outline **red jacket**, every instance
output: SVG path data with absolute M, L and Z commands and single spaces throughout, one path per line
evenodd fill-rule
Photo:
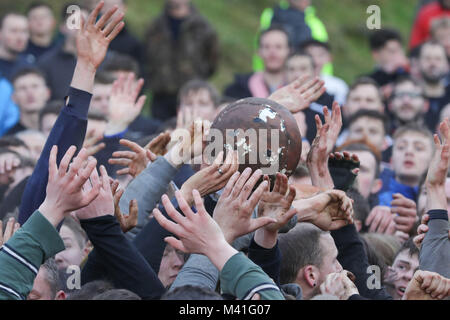
M 428 40 L 430 34 L 431 24 L 434 19 L 439 18 L 445 16 L 450 16 L 450 9 L 443 9 L 438 2 L 433 2 L 429 4 L 424 6 L 420 10 L 418 14 L 412 30 L 410 42 L 410 50 Z

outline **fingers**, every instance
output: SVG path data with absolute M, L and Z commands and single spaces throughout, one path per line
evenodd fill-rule
M 420 234 L 422 235 L 415 236 L 413 239 L 413 241 L 417 248 L 420 250 L 422 242 L 423 242 L 425 235 L 426 234 Z
M 101 1 L 95 8 L 91 13 L 88 18 L 87 22 L 87 26 L 91 25 L 95 25 L 95 22 L 97 18 L 100 13 L 100 12 L 104 5 L 104 1 Z
M 103 35 L 108 39 L 115 30 L 121 23 L 121 22 L 124 17 L 124 13 L 122 12 L 118 12 L 114 17 L 104 28 L 103 31 Z M 116 9 L 113 13 L 115 13 Z
M 178 224 L 182 224 L 183 220 L 183 219 L 187 219 L 179 213 L 172 204 L 167 195 L 163 195 L 162 198 L 162 203 L 167 213 L 172 219 L 174 221 Z M 180 209 L 181 209 L 182 204 L 179 203 Z
M 57 157 L 58 147 L 55 145 L 54 145 L 51 150 L 49 158 L 49 181 L 54 181 L 58 173 L 58 169 L 56 161 L 57 161 Z
M 243 201 L 247 200 L 252 192 L 253 189 L 258 181 L 262 175 L 262 171 L 259 169 L 253 173 L 253 174 L 247 181 L 241 191 L 240 197 Z
M 240 176 L 236 183 L 235 184 L 232 191 L 232 196 L 233 198 L 237 198 L 241 192 L 242 189 L 245 183 L 250 176 L 252 172 L 253 171 L 249 168 L 246 168 Z
M 166 237 L 165 240 L 167 243 L 177 250 L 181 251 L 185 253 L 189 253 L 189 252 L 185 247 L 182 242 L 183 241 L 178 240 L 174 237 Z
M 175 193 L 175 196 L 177 200 L 178 204 L 179 207 L 185 216 L 186 217 L 191 219 L 194 214 L 186 200 L 184 198 L 182 194 L 178 189 Z M 199 210 L 203 207 L 203 203 L 201 200 L 201 207 L 199 208 L 196 209 Z M 196 191 L 195 189 L 193 192 L 194 195 L 194 191 Z
M 196 208 L 199 215 L 208 215 L 208 213 L 205 208 L 203 200 L 198 190 L 194 189 L 192 192 L 193 197 Z M 188 218 L 192 219 L 194 214 L 193 214 L 192 210 L 187 216 Z
M 137 200 L 134 199 L 130 201 L 129 208 L 129 214 L 127 219 L 128 225 L 129 230 L 137 226 L 138 218 L 138 213 L 139 207 L 138 209 L 138 204 Z
M 120 209 L 120 201 L 124 191 L 123 189 L 119 189 L 118 191 L 114 193 L 114 202 L 115 214 L 116 218 L 120 221 L 122 218 L 122 213 Z
M 91 156 L 95 155 L 96 154 L 100 151 L 104 149 L 106 146 L 106 144 L 105 143 L 102 143 L 95 145 L 88 148 L 88 155 Z
M 153 215 L 154 217 L 161 226 L 162 227 L 166 230 L 178 236 L 183 233 L 183 228 L 179 225 L 169 220 L 165 217 L 163 215 L 159 209 L 155 208 L 153 211 Z M 169 213 L 169 212 L 165 206 L 166 211 Z M 175 246 L 171 244 L 174 248 Z M 176 248 L 180 250 L 182 249 Z M 174 210 L 173 206 L 172 207 Z
M 142 152 L 144 148 L 141 147 L 141 146 L 136 143 L 126 139 L 122 139 L 118 142 L 122 145 L 128 148 L 136 153 L 138 153 Z M 120 155 L 119 155 L 118 157 L 124 157 Z M 129 154 L 131 153 L 126 153 Z
M 110 42 L 115 39 L 117 35 L 121 32 L 125 25 L 125 23 L 123 21 L 116 25 L 112 31 L 106 38 L 109 42 Z M 123 17 L 123 12 L 121 15 L 121 20 Z
M 94 165 L 92 169 L 89 177 L 92 185 L 92 189 L 86 194 L 84 196 L 80 205 L 80 207 L 85 207 L 89 205 L 90 203 L 96 199 L 100 192 L 101 186 L 102 184 L 99 178 L 98 173 Z
M 100 166 L 101 182 L 101 187 L 106 191 L 110 193 L 111 193 L 111 186 L 109 182 L 109 176 L 106 169 L 103 165 Z
M 263 193 L 268 190 L 268 185 L 267 181 L 263 181 L 253 193 L 247 203 L 250 210 L 248 211 L 252 212 L 261 199 Z M 248 195 L 243 195 L 242 199 L 246 199 L 244 201 L 247 199 Z M 251 189 L 253 189 L 254 183 L 252 183 Z M 244 188 L 245 190 L 245 185 Z
M 76 188 L 81 188 L 81 187 L 89 178 L 95 169 L 97 176 L 98 174 L 96 168 L 97 163 L 96 159 L 91 157 L 88 161 L 86 167 L 76 171 L 74 168 L 74 172 L 78 172 L 75 178 L 73 180 L 73 184 L 74 182 Z
M 101 29 L 105 26 L 107 22 L 113 15 L 118 9 L 118 7 L 116 4 L 114 7 L 110 9 L 103 15 L 102 16 L 95 25 L 96 28 Z
M 77 149 L 75 146 L 71 146 L 67 151 L 61 161 L 60 164 L 58 173 L 60 178 L 64 177 L 66 175 L 68 166 L 74 155 Z M 53 154 L 54 158 L 54 163 L 56 166 L 56 154 Z M 56 151 L 54 152 L 57 152 L 57 147 L 56 147 Z M 55 147 L 55 146 L 53 147 L 54 149 Z M 72 171 L 72 166 L 71 169 Z
M 240 177 L 240 171 L 239 173 L 238 171 L 234 173 L 228 181 L 222 193 L 221 197 L 228 197 L 231 195 L 235 185 L 237 181 Z
M 4 243 L 8 242 L 9 239 L 13 236 L 15 228 L 15 219 L 14 217 L 10 217 L 7 223 L 3 237 L 3 239 Z

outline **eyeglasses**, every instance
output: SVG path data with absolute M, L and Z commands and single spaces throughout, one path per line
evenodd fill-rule
M 412 99 L 418 98 L 423 96 L 422 95 L 421 93 L 411 92 L 398 92 L 393 95 L 393 98 L 397 98 L 401 99 L 405 97 L 408 97 Z

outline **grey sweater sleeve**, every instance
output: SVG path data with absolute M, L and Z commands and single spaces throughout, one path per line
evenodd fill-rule
M 430 219 L 428 224 L 429 230 L 426 234 L 421 247 L 419 261 L 421 270 L 436 272 L 445 277 L 450 279 L 450 250 L 449 227 L 448 216 L 446 210 L 432 210 L 428 212 Z
M 161 196 L 165 193 L 168 188 L 170 182 L 175 176 L 178 170 L 171 166 L 164 157 L 158 157 L 155 162 L 151 163 L 148 167 L 129 184 L 122 197 L 119 204 L 122 212 L 129 212 L 129 204 L 131 200 L 136 199 L 138 204 L 138 221 L 137 226 L 126 234 L 126 237 L 130 240 L 138 234 L 149 220 L 148 219 L 149 215 L 160 200 Z

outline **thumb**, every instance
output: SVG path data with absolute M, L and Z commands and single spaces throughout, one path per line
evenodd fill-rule
M 276 219 L 268 217 L 259 217 L 261 218 L 253 219 L 252 218 L 251 226 L 251 230 L 250 232 L 256 231 L 256 230 L 261 228 L 267 225 L 272 223 L 276 223 L 277 221 Z

